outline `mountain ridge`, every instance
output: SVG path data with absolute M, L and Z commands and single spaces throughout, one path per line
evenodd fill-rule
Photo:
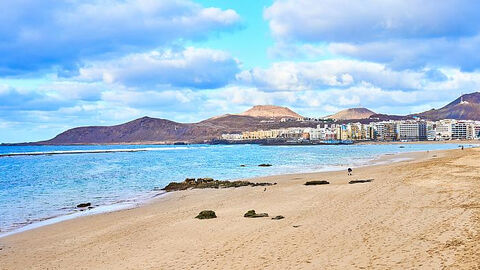
M 267 105 L 258 105 L 240 114 L 227 114 L 214 117 L 195 123 L 180 123 L 166 119 L 154 118 L 146 116 L 121 124 L 110 126 L 94 126 L 78 127 L 67 130 L 48 140 L 31 144 L 106 144 L 129 143 L 168 143 L 183 142 L 198 143 L 218 138 L 224 133 L 238 133 L 263 129 L 269 129 L 295 127 L 314 127 L 319 123 L 304 121 L 281 121 L 280 118 L 299 118 L 300 115 L 286 107 Z M 345 119 L 336 119 L 340 124 L 349 120 L 362 121 L 360 122 L 411 119 L 417 116 L 429 120 L 447 119 L 445 118 L 480 120 L 480 92 L 463 95 L 452 102 L 437 110 L 431 110 L 417 114 L 402 116 L 398 115 L 376 114 L 372 111 L 365 108 L 352 108 L 343 111 L 355 113 L 352 114 L 343 114 Z M 346 119 L 350 117 L 360 117 L 364 118 Z M 365 114 L 359 113 L 358 109 Z

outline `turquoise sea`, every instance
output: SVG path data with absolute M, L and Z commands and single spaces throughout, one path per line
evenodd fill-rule
M 140 152 L 88 153 L 77 154 L 0 157 L 0 234 L 21 228 L 28 228 L 39 222 L 45 224 L 53 217 L 66 217 L 111 210 L 134 205 L 160 193 L 154 189 L 163 187 L 171 181 L 182 181 L 188 177 L 211 177 L 217 179 L 226 180 L 268 175 L 333 170 L 364 165 L 381 155 L 405 152 L 450 149 L 459 148 L 457 143 L 449 144 L 405 144 L 403 149 L 399 144 L 367 145 L 293 146 L 225 145 L 196 145 L 174 146 L 142 145 L 82 146 L 0 146 L 0 154 L 63 151 L 80 150 L 145 149 Z M 91 202 L 95 209 L 79 213 L 76 205 L 85 202 Z M 262 163 L 271 163 L 272 167 L 257 167 Z

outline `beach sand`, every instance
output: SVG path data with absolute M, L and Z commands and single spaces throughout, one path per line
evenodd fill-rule
M 347 176 L 346 171 L 287 175 L 256 178 L 256 182 L 277 182 L 277 185 L 268 187 L 246 187 L 231 189 L 190 190 L 170 193 L 138 208 L 79 218 L 0 238 L 0 269 L 411 269 L 480 269 L 480 149 L 473 149 L 427 152 L 408 154 L 415 160 L 353 169 L 353 176 Z M 249 209 L 267 213 L 271 216 L 283 215 L 286 219 L 274 220 L 267 218 L 247 219 L 242 215 Z M 213 209 L 219 218 L 207 220 L 194 219 L 200 210 Z M 306 180 L 328 180 L 331 185 L 303 186 Z M 354 179 L 374 179 L 373 183 L 347 184 Z

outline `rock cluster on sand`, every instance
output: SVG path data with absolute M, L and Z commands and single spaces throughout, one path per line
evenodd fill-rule
M 314 181 L 308 181 L 303 185 L 322 185 L 331 184 L 327 181 L 323 180 L 316 180 Z
M 258 213 L 258 214 L 254 211 L 256 210 L 249 210 L 248 212 L 244 214 L 244 217 L 249 218 L 255 218 L 264 217 L 268 217 L 268 214 L 266 213 Z
M 195 218 L 200 219 L 208 219 L 217 218 L 217 217 L 214 211 L 210 210 L 203 210 L 205 211 L 201 211 Z
M 275 183 L 254 183 L 247 181 L 225 181 L 215 180 L 212 178 L 198 178 L 196 179 L 192 178 L 188 178 L 181 182 L 173 182 L 169 183 L 166 187 L 162 189 L 168 192 L 174 191 L 185 190 L 190 188 L 194 189 L 215 188 L 233 188 L 245 186 L 253 186 L 251 187 L 260 186 L 268 186 L 277 184 Z
M 284 219 L 284 216 L 280 215 L 273 217 L 272 220 L 277 220 Z

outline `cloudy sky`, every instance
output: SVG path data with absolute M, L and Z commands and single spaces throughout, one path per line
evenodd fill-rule
M 480 9 L 480 2 L 473 0 L 251 0 L 232 1 L 218 0 L 76 0 L 61 1 L 47 0 L 0 0 L 0 142 L 13 142 L 45 140 L 71 127 L 87 125 L 108 125 L 122 123 L 145 115 L 185 122 L 194 122 L 219 114 L 240 112 L 253 105 L 268 104 L 287 106 L 306 116 L 319 117 L 349 107 L 367 107 L 379 113 L 406 114 L 439 107 L 463 94 L 480 90 L 480 20 L 477 14 Z

